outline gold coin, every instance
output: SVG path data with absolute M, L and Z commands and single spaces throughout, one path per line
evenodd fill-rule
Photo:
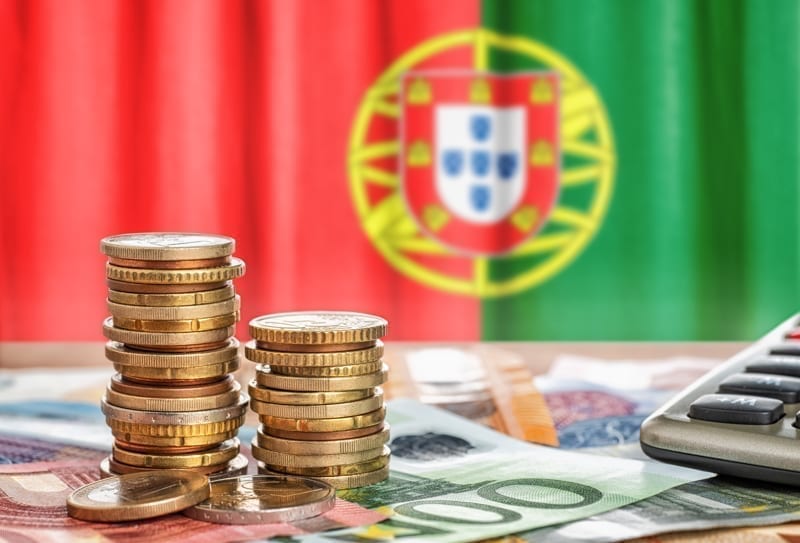
M 255 340 L 251 340 L 245 344 L 245 356 L 250 360 L 257 363 L 280 366 L 318 367 L 341 366 L 357 364 L 364 364 L 380 360 L 384 351 L 383 341 L 377 340 L 373 346 L 364 349 L 336 352 L 289 352 L 259 349 Z
M 230 477 L 247 471 L 248 459 L 243 455 L 239 454 L 228 462 L 216 465 L 187 468 L 181 468 L 177 471 L 187 471 L 210 476 L 225 471 Z M 142 472 L 149 472 L 156 471 L 158 468 L 151 468 L 126 464 L 116 460 L 110 455 L 107 459 L 110 473 L 124 474 Z
M 374 434 L 380 432 L 384 427 L 384 423 L 378 423 L 376 425 L 358 429 L 334 432 L 316 432 L 290 431 L 272 428 L 262 425 L 261 428 L 262 433 L 275 437 L 289 440 L 306 441 L 325 441 L 342 440 L 358 438 Z
M 210 351 L 182 353 L 173 353 L 151 352 L 128 348 L 122 343 L 110 341 L 105 344 L 105 354 L 107 359 L 121 365 L 143 368 L 190 368 L 231 361 L 237 359 L 239 343 L 235 338 L 229 338 L 225 343 L 224 347 Z
M 338 490 L 357 488 L 379 483 L 389 478 L 389 465 L 377 470 L 370 472 L 353 475 L 349 475 L 330 477 L 315 477 L 314 479 L 319 481 L 326 482 Z M 271 475 L 279 474 L 267 468 L 263 463 L 258 462 L 258 470 L 260 474 Z
M 353 416 L 374 411 L 382 407 L 384 402 L 382 390 L 378 389 L 377 393 L 367 398 L 351 402 L 332 404 L 310 405 L 290 405 L 262 402 L 251 398 L 250 403 L 251 410 L 259 415 L 301 419 L 307 418 L 312 419 L 329 419 Z
M 158 447 L 127 443 L 115 438 L 113 447 L 127 451 L 143 454 L 152 454 L 159 455 L 174 454 L 179 455 L 200 452 L 215 448 L 219 443 L 214 443 L 209 445 L 168 447 Z
M 250 335 L 256 340 L 269 343 L 299 345 L 344 344 L 356 344 L 375 341 L 385 335 L 388 324 L 386 320 L 376 316 L 362 313 L 338 311 L 304 311 L 300 312 L 279 313 L 260 316 L 251 320 L 249 324 Z
M 144 233 L 132 233 L 110 236 L 102 239 L 100 243 L 101 252 L 109 257 L 139 260 L 171 261 L 178 260 L 193 260 L 225 257 L 231 255 L 235 248 L 235 240 L 230 237 L 212 234 L 172 232 L 148 232 Z
M 372 449 L 379 449 L 389 441 L 390 433 L 390 428 L 388 424 L 384 424 L 383 430 L 363 437 L 324 441 L 309 441 L 279 438 L 265 434 L 261 431 L 257 432 L 253 446 L 280 453 L 296 455 L 333 455 L 354 453 Z
M 245 270 L 244 262 L 237 258 L 231 258 L 231 262 L 227 265 L 214 268 L 184 269 L 157 269 L 125 268 L 106 263 L 106 274 L 108 279 L 132 283 L 157 284 L 161 285 L 186 284 L 204 284 L 227 281 L 242 276 Z
M 138 367 L 114 363 L 113 366 L 125 379 L 143 384 L 173 386 L 192 386 L 215 382 L 238 369 L 239 365 L 238 357 L 225 362 L 195 367 L 179 368 Z
M 337 377 L 323 378 L 286 376 L 273 374 L 268 366 L 260 365 L 256 367 L 256 378 L 258 385 L 274 389 L 304 392 L 321 392 L 355 390 L 370 388 L 378 386 L 384 383 L 388 376 L 388 366 L 382 364 L 381 371 L 372 374 L 350 377 Z
M 195 452 L 206 449 L 237 436 L 238 426 L 230 430 L 214 434 L 187 436 L 156 436 L 120 431 L 111 428 L 112 434 L 120 447 L 139 452 L 151 452 L 151 448 L 163 449 L 165 453 L 170 452 Z
M 196 453 L 174 454 L 143 454 L 115 447 L 112 448 L 112 458 L 117 462 L 133 466 L 160 469 L 178 469 L 195 468 L 207 466 L 213 466 L 217 467 L 228 462 L 238 455 L 240 447 L 238 439 L 234 438 L 226 441 L 209 450 Z
M 365 462 L 389 453 L 388 447 L 383 446 L 373 449 L 351 453 L 343 453 L 332 455 L 322 455 L 306 454 L 296 455 L 273 451 L 257 447 L 255 440 L 252 444 L 252 454 L 254 458 L 268 465 L 277 465 L 298 468 L 315 468 L 345 465 Z
M 255 348 L 261 350 L 266 350 L 276 352 L 282 352 L 298 354 L 316 354 L 325 353 L 332 354 L 363 350 L 377 346 L 375 341 L 371 341 L 355 343 L 325 344 L 312 345 L 310 344 L 285 344 L 260 341 L 255 341 Z
M 240 308 L 240 298 L 237 294 L 225 300 L 213 303 L 207 303 L 196 305 L 170 306 L 149 306 L 120 304 L 107 299 L 107 306 L 109 311 L 115 319 L 119 318 L 153 320 L 186 320 L 227 315 L 238 312 Z
M 146 350 L 155 353 L 191 353 L 215 350 L 222 348 L 227 345 L 228 339 L 222 341 L 199 344 L 194 344 L 178 346 L 155 346 L 151 345 L 145 346 L 140 346 L 132 345 L 133 348 L 137 348 L 141 350 Z
M 137 435 L 168 438 L 209 436 L 227 433 L 239 429 L 244 423 L 246 416 L 242 416 L 225 421 L 205 423 L 175 425 L 138 423 L 122 421 L 106 417 L 106 422 L 115 436 L 121 435 L 122 441 L 135 442 L 130 436 Z
M 108 317 L 103 323 L 103 333 L 108 339 L 122 343 L 128 346 L 132 345 L 144 347 L 168 347 L 194 345 L 226 341 L 235 334 L 235 326 L 230 326 L 207 331 L 174 333 L 144 332 L 122 329 L 114 326 L 113 317 Z
M 259 416 L 259 421 L 267 427 L 281 430 L 305 432 L 332 432 L 354 430 L 372 426 L 384 422 L 386 407 L 382 407 L 372 412 L 347 417 L 322 419 L 294 418 L 288 418 L 269 416 Z
M 179 398 L 147 397 L 136 395 L 125 394 L 114 390 L 108 386 L 104 398 L 110 405 L 134 410 L 164 412 L 188 412 L 212 410 L 231 406 L 236 403 L 240 395 L 240 387 L 239 383 L 234 383 L 232 389 L 219 394 L 204 396 Z
M 228 282 L 224 287 L 211 290 L 205 290 L 197 292 L 168 294 L 153 294 L 124 292 L 113 290 L 108 290 L 108 301 L 119 304 L 155 307 L 175 307 L 201 305 L 221 302 L 234 297 L 234 289 L 232 283 Z
M 209 283 L 187 284 L 156 284 L 134 283 L 116 280 L 107 278 L 106 283 L 109 289 L 125 293 L 148 294 L 181 294 L 194 293 L 219 289 L 229 285 L 230 281 L 220 281 Z
M 255 380 L 251 380 L 248 387 L 248 392 L 251 398 L 263 402 L 287 405 L 313 405 L 345 403 L 367 398 L 375 394 L 380 388 L 371 388 L 358 390 L 334 392 L 300 392 L 277 390 L 260 387 Z
M 300 467 L 288 465 L 275 465 L 265 462 L 266 467 L 272 471 L 294 475 L 313 477 L 331 477 L 353 475 L 371 472 L 382 468 L 388 466 L 390 457 L 388 449 L 378 456 L 365 461 L 352 463 L 314 467 Z
M 225 257 L 194 260 L 180 260 L 168 261 L 146 260 L 128 259 L 109 257 L 107 261 L 115 266 L 133 268 L 181 269 L 206 268 L 220 267 L 230 263 L 230 256 Z
M 110 404 L 105 397 L 101 401 L 101 410 L 106 417 L 114 420 L 142 424 L 178 426 L 211 423 L 225 421 L 243 416 L 247 410 L 248 399 L 246 395 L 240 394 L 236 401 L 225 407 L 187 412 L 164 412 L 152 410 L 147 411 L 120 407 Z
M 204 318 L 177 320 L 156 320 L 130 319 L 117 317 L 113 317 L 114 326 L 121 329 L 145 332 L 174 333 L 182 333 L 208 331 L 219 329 L 233 325 L 239 320 L 239 312 L 230 314 Z
M 72 517 L 81 520 L 99 522 L 116 522 L 138 520 L 174 513 L 203 501 L 211 494 L 208 478 L 201 474 L 184 471 L 168 470 L 159 470 L 148 472 L 107 478 L 84 486 L 71 493 L 67 500 L 67 512 Z
M 211 496 L 205 501 L 184 511 L 185 516 L 206 522 L 226 524 L 247 524 L 290 523 L 317 516 L 332 509 L 336 498 L 334 489 L 329 485 L 311 479 L 289 476 L 274 476 L 254 475 L 213 481 L 211 488 Z
M 310 367 L 282 366 L 270 365 L 270 370 L 272 374 L 305 377 L 351 377 L 376 373 L 382 369 L 382 363 L 380 360 L 375 362 L 355 365 L 347 365 L 331 367 Z
M 127 380 L 121 374 L 117 373 L 112 376 L 110 383 L 111 389 L 122 394 L 153 398 L 194 398 L 204 396 L 211 396 L 234 390 L 239 390 L 240 386 L 231 375 L 219 380 L 208 384 L 193 386 L 161 386 L 145 385 Z

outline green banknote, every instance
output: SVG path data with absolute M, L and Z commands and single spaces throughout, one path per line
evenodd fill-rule
M 775 524 L 800 520 L 800 489 L 753 481 L 717 477 L 709 480 L 689 483 L 619 509 L 564 525 L 544 528 L 516 535 L 519 540 L 540 543 L 608 543 L 663 533 L 716 528 Z
M 667 465 L 617 458 L 597 457 L 534 445 L 511 438 L 452 414 L 411 400 L 394 400 L 389 407 L 389 420 L 392 426 L 391 477 L 383 483 L 342 493 L 341 497 L 392 516 L 389 520 L 371 526 L 303 537 L 302 542 L 386 540 L 441 542 L 461 542 L 485 539 L 588 517 L 641 500 L 681 484 L 710 477 L 710 473 Z

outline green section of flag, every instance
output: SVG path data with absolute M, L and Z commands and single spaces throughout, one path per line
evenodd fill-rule
M 519 294 L 483 301 L 483 339 L 624 340 L 753 340 L 800 308 L 800 111 L 797 104 L 800 96 L 800 3 L 793 1 L 689 1 L 485 0 L 482 9 L 483 27 L 505 34 L 525 36 L 554 50 L 569 60 L 594 85 L 607 109 L 615 141 L 617 168 L 611 204 L 594 238 L 571 264 L 542 284 Z M 493 70 L 531 69 L 526 59 L 496 51 L 489 56 Z M 490 265 L 490 278 L 507 277 L 531 263 L 496 258 Z

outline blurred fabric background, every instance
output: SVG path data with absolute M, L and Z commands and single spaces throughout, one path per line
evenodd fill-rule
M 800 3 L 793 1 L 397 0 L 263 1 L 1 0 L 0 17 L 0 340 L 100 340 L 105 308 L 104 258 L 97 248 L 102 237 L 127 231 L 198 231 L 232 235 L 249 270 L 238 283 L 244 323 L 257 314 L 297 309 L 348 309 L 380 314 L 390 320 L 390 339 L 456 339 L 661 340 L 754 339 L 800 308 L 800 107 Z M 557 210 L 528 246 L 504 256 L 464 254 L 424 237 L 402 206 L 402 147 L 397 80 L 408 70 L 459 69 L 476 73 L 551 70 L 561 74 L 561 188 Z

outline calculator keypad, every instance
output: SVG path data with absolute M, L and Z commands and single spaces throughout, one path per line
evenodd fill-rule
M 761 373 L 783 375 L 796 377 L 800 377 L 800 358 L 796 357 L 782 356 L 774 356 L 755 361 L 747 365 L 745 371 L 749 373 Z
M 726 393 L 759 396 L 778 399 L 785 403 L 796 403 L 800 401 L 800 378 L 773 374 L 751 373 L 738 373 L 725 378 L 719 385 L 718 392 Z
M 800 313 L 780 324 L 758 341 L 679 393 L 644 421 L 641 428 L 640 439 L 643 451 L 653 458 L 676 464 L 702 468 L 719 473 L 800 487 L 800 373 Z
M 716 422 L 738 424 L 763 425 L 773 424 L 784 416 L 783 404 L 780 400 L 759 397 L 731 394 L 707 394 L 697 398 L 689 407 L 689 417 L 695 419 Z

